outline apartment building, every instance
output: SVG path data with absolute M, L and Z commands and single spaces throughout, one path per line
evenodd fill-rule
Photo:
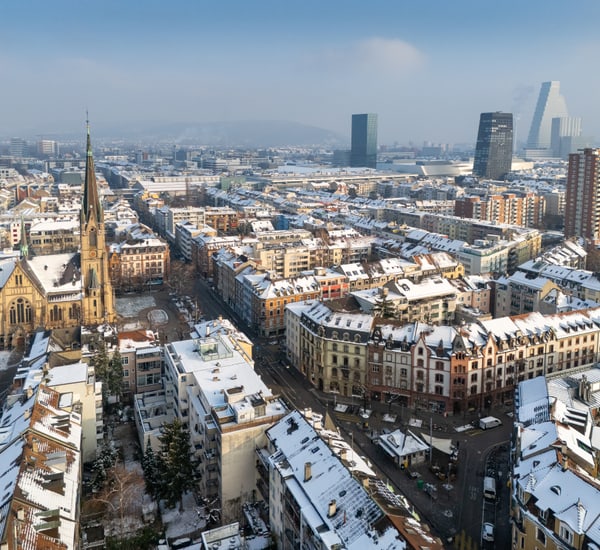
M 191 245 L 191 257 L 198 273 L 205 278 L 212 278 L 214 273 L 212 257 L 214 253 L 224 248 L 238 246 L 242 244 L 242 239 L 237 236 L 218 236 L 215 234 L 202 233 L 193 239 Z
M 137 330 L 135 331 L 120 331 L 118 335 L 118 347 L 122 362 L 123 372 L 123 383 L 122 387 L 124 400 L 131 400 L 135 394 L 162 390 L 162 349 L 154 333 L 150 330 Z
M 349 397 L 353 396 L 362 397 L 366 395 L 366 350 L 373 320 L 371 315 L 360 312 L 356 304 L 349 299 L 320 303 L 308 302 L 304 307 L 286 308 L 286 315 L 300 315 L 298 337 L 299 335 L 300 362 L 292 366 L 299 369 L 314 386 L 323 391 Z M 353 306 L 353 312 L 348 311 Z
M 277 542 L 277 548 L 283 550 L 302 548 L 345 548 L 349 550 L 358 550 L 379 545 L 383 548 L 407 549 L 406 542 L 368 491 L 369 483 L 368 479 L 363 483 L 352 475 L 339 458 L 298 411 L 293 411 L 266 432 L 266 446 L 257 452 L 259 465 L 264 472 L 263 483 L 268 491 L 269 513 L 269 524 Z
M 273 278 L 270 273 L 241 273 L 236 279 L 236 299 L 234 309 L 249 325 L 255 328 L 260 335 L 268 337 L 282 335 L 285 331 L 284 313 L 287 304 L 320 298 L 321 292 L 321 286 L 314 276 L 308 276 L 285 279 Z
M 598 405 L 600 394 L 600 369 L 594 367 L 575 373 L 549 379 L 539 377 L 519 383 L 515 397 L 515 434 L 511 478 L 512 547 L 527 550 L 541 549 L 554 550 L 566 548 L 580 550 L 600 548 L 600 517 L 597 512 L 600 499 L 600 485 L 598 481 L 598 457 L 600 453 L 598 442 Z
M 534 192 L 522 193 L 508 193 L 489 195 L 485 197 L 473 196 L 460 198 L 455 201 L 454 216 L 488 221 L 497 224 L 507 224 L 530 227 L 541 227 L 545 213 L 545 197 Z
M 239 212 L 229 207 L 205 207 L 205 223 L 219 232 L 227 234 L 235 233 L 237 230 L 240 218 L 241 217 Z
M 79 233 L 79 221 L 75 216 L 70 218 L 41 220 L 33 221 L 29 228 L 29 236 L 28 241 L 31 251 L 37 255 L 55 254 L 60 253 L 76 252 L 80 244 Z
M 257 491 L 256 449 L 266 445 L 265 431 L 287 413 L 285 406 L 271 391 L 254 371 L 252 359 L 236 341 L 235 335 L 220 332 L 201 338 L 171 343 L 164 346 L 164 396 L 160 391 L 136 396 L 136 420 L 141 445 L 145 449 L 149 442 L 157 449 L 160 426 L 153 418 L 153 410 L 161 420 L 172 415 L 180 419 L 189 430 L 195 457 L 198 461 L 201 494 L 210 499 L 217 499 L 222 521 L 226 523 L 241 517 L 243 502 L 255 500 Z
M 170 266 L 170 250 L 167 242 L 159 238 L 148 228 L 139 223 L 128 228 L 127 232 L 122 234 L 120 242 L 110 244 L 109 249 L 108 268 L 111 281 L 115 289 L 123 291 L 135 288 L 141 288 L 147 285 L 161 285 L 168 277 Z
M 82 437 L 80 444 L 81 459 L 85 464 L 95 460 L 98 446 L 102 443 L 104 436 L 102 393 L 102 384 L 96 382 L 94 368 L 86 363 L 80 362 L 63 366 L 56 366 L 48 370 L 46 374 L 46 383 L 47 387 L 58 393 L 61 410 L 77 415 Z
M 522 314 L 540 310 L 540 306 L 543 301 L 550 292 L 559 288 L 555 283 L 546 278 L 524 273 L 519 271 L 508 277 L 501 277 L 495 281 L 494 285 L 495 289 L 495 301 L 494 314 L 499 317 Z

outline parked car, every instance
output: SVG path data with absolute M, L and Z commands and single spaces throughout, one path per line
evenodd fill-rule
M 494 542 L 494 526 L 492 523 L 486 522 L 482 524 L 482 540 L 490 542 Z
M 425 483 L 423 487 L 424 491 L 434 500 L 438 499 L 437 487 L 434 485 L 430 483 Z

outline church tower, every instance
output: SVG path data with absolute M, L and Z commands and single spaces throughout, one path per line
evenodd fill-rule
M 80 221 L 81 247 L 81 269 L 83 325 L 98 325 L 105 322 L 114 322 L 116 317 L 114 306 L 113 288 L 110 281 L 108 267 L 108 254 L 105 244 L 105 232 L 103 214 L 98 192 L 91 146 L 89 123 L 87 129 L 87 139 L 86 166 L 83 199 Z

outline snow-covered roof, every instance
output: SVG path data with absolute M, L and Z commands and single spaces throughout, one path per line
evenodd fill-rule
M 346 548 L 356 550 L 372 546 L 376 539 L 379 547 L 386 549 L 405 548 L 405 543 L 401 541 L 398 533 L 392 526 L 381 534 L 375 531 L 372 525 L 382 518 L 383 513 L 358 480 L 354 478 L 338 458 L 303 417 L 299 411 L 294 411 L 270 428 L 267 433 L 270 440 L 277 449 L 268 459 L 283 478 L 286 486 L 302 510 L 303 520 L 328 548 L 338 544 Z
M 382 435 L 379 439 L 379 445 L 388 454 L 392 457 L 400 461 L 416 453 L 422 453 L 429 450 L 429 445 L 418 436 L 409 430 L 404 433 L 399 428 L 390 433 Z

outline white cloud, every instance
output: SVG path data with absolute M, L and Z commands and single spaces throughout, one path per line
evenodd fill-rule
M 307 74 L 319 69 L 329 76 L 337 74 L 352 73 L 352 74 L 361 73 L 370 74 L 375 72 L 381 74 L 395 74 L 417 69 L 425 65 L 427 59 L 424 53 L 410 43 L 397 39 L 390 39 L 378 37 L 373 37 L 352 44 L 346 47 L 325 48 L 305 56 L 300 68 Z
M 355 50 L 355 57 L 357 64 L 357 68 L 364 70 L 373 70 L 391 72 L 401 71 L 419 68 L 424 64 L 426 59 L 425 55 L 414 46 L 406 42 L 396 39 L 372 38 L 363 41 L 358 44 Z

